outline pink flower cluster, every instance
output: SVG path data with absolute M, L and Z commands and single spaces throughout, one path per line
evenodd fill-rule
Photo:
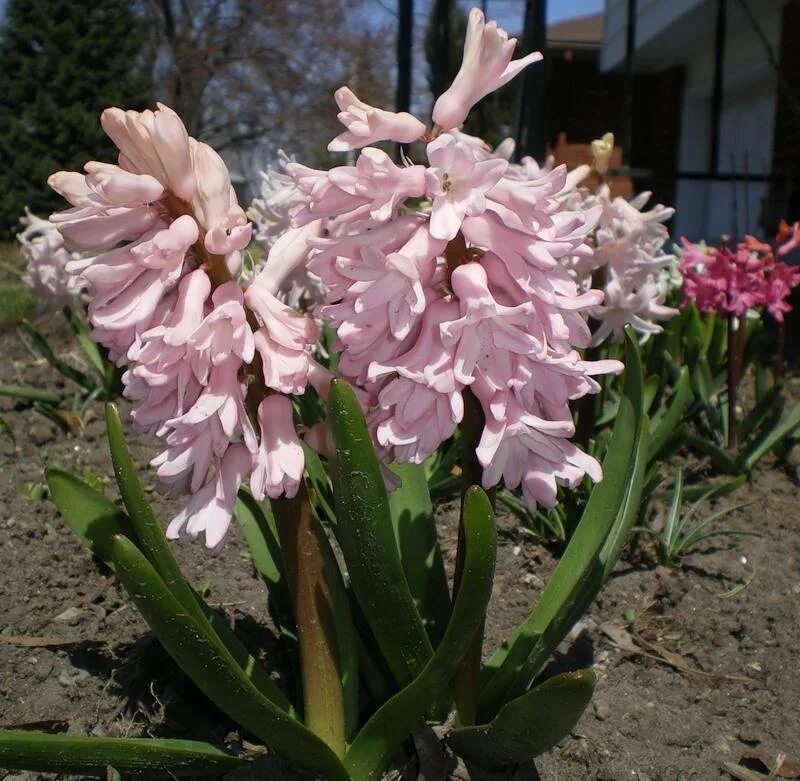
M 601 215 L 592 240 L 595 250 L 590 256 L 574 258 L 572 269 L 573 275 L 583 289 L 595 284 L 602 285 L 605 296 L 603 303 L 589 310 L 591 317 L 601 323 L 593 335 L 593 345 L 599 345 L 609 338 L 618 342 L 622 340 L 625 326 L 630 325 L 645 339 L 662 330 L 658 322 L 668 320 L 677 314 L 677 310 L 665 305 L 676 260 L 674 256 L 664 252 L 663 247 L 669 236 L 665 223 L 674 213 L 674 209 L 658 204 L 646 212 L 644 208 L 650 197 L 648 192 L 641 193 L 629 201 L 619 196 L 612 198 L 608 185 L 603 184 L 595 192 L 577 191 L 568 201 L 574 207 L 582 200 L 583 208 L 600 207 Z
M 71 253 L 65 248 L 62 236 L 52 223 L 35 215 L 26 206 L 25 215 L 19 219 L 24 228 L 17 236 L 21 253 L 26 262 L 26 269 L 22 278 L 38 297 L 41 306 L 69 304 L 80 297 L 82 289 L 81 280 L 67 272 L 66 267 L 69 262 L 80 257 L 77 253 Z
M 292 209 L 295 230 L 325 219 L 336 229 L 308 239 L 311 250 L 307 267 L 324 285 L 326 301 L 315 313 L 337 330 L 341 373 L 364 392 L 370 429 L 384 460 L 421 463 L 451 436 L 464 414 L 464 393 L 472 392 L 482 407 L 485 423 L 477 452 L 486 488 L 503 481 L 510 488 L 520 487 L 530 507 L 555 505 L 557 483 L 575 486 L 587 473 L 595 480 L 602 478 L 599 464 L 569 441 L 574 429 L 568 402 L 600 389 L 592 375 L 622 369 L 616 361 L 586 362 L 576 350 L 591 343 L 585 312 L 603 301 L 600 290 L 579 291 L 567 268 L 570 257 L 592 254 L 586 242 L 601 215 L 601 208 L 567 210 L 562 207 L 568 180 L 565 166 L 547 170 L 509 165 L 505 148 L 497 153 L 457 130 L 473 103 L 511 78 L 538 55 L 511 62 L 515 42 L 475 9 L 470 14 L 463 66 L 451 88 L 437 100 L 433 116 L 437 126 L 425 138 L 426 164 L 395 164 L 384 151 L 367 145 L 353 164 L 322 171 L 289 161 L 285 170 L 306 201 Z M 338 137 L 331 148 L 338 150 L 386 139 L 408 141 L 423 135 L 424 125 L 403 116 L 373 110 L 342 89 L 336 97 L 349 132 Z
M 457 129 L 474 103 L 541 57 L 536 53 L 512 62 L 516 42 L 475 8 L 470 14 L 463 63 L 453 85 L 436 101 L 432 131 L 414 117 L 373 108 L 344 87 L 335 94 L 345 131 L 330 143 L 332 151 L 362 149 L 355 163 L 322 172 L 285 159 L 286 176 L 271 172 L 252 211 L 269 257 L 251 280 L 241 276 L 242 255 L 253 230 L 237 200 L 223 161 L 210 147 L 189 137 L 177 114 L 162 105 L 154 112 L 105 110 L 101 123 L 120 151 L 118 164 L 89 162 L 82 173 L 56 173 L 49 182 L 73 207 L 51 216 L 69 248 L 86 254 L 66 266 L 90 291 L 89 315 L 94 336 L 125 371 L 125 394 L 135 402 L 135 424 L 165 440 L 165 450 L 152 461 L 163 483 L 173 492 L 190 494 L 187 504 L 169 526 L 169 536 L 204 534 L 207 546 L 217 548 L 227 531 L 237 491 L 246 479 L 256 499 L 296 493 L 305 467 L 289 396 L 304 393 L 309 383 L 323 396 L 332 375 L 313 359 L 320 319 L 337 329 L 340 373 L 355 384 L 367 408 L 368 422 L 383 459 L 420 463 L 451 435 L 464 415 L 464 393 L 473 393 L 486 420 L 477 450 L 485 486 L 520 487 L 530 506 L 555 504 L 557 483 L 575 486 L 586 474 L 601 479 L 600 465 L 569 441 L 574 430 L 568 402 L 600 389 L 593 375 L 622 369 L 616 361 L 586 362 L 577 351 L 591 343 L 586 313 L 602 303 L 603 292 L 579 288 L 569 269 L 593 252 L 587 241 L 602 215 L 602 206 L 565 208 L 577 180 L 562 167 L 509 164 L 509 143 L 495 151 Z M 426 164 L 395 164 L 374 142 L 386 140 L 405 142 L 425 141 Z M 295 295 L 310 279 L 324 288 L 313 318 L 300 309 L 314 305 L 314 297 Z
M 303 470 L 303 453 L 294 427 L 291 401 L 283 394 L 303 392 L 316 333 L 314 322 L 286 306 L 274 295 L 282 280 L 273 273 L 260 274 L 244 293 L 237 279 L 241 266 L 241 252 L 250 241 L 252 227 L 237 202 L 224 161 L 213 149 L 189 136 L 177 115 L 164 105 L 151 113 L 107 109 L 102 116 L 103 127 L 119 149 L 119 164 L 89 162 L 84 173 L 59 172 L 49 182 L 73 207 L 51 216 L 68 246 L 86 255 L 67 264 L 67 270 L 90 289 L 89 315 L 95 339 L 106 347 L 112 360 L 128 367 L 124 375 L 125 395 L 136 403 L 132 416 L 137 426 L 164 439 L 166 447 L 153 461 L 162 482 L 174 493 L 189 493 L 191 498 L 169 527 L 168 536 L 205 534 L 206 545 L 217 548 L 227 530 L 239 486 L 249 476 L 252 493 L 258 498 L 296 493 Z
M 734 250 L 727 247 L 718 248 L 694 245 L 684 238 L 682 242 L 684 249 L 681 270 L 684 276 L 683 288 L 685 303 L 693 301 L 701 312 L 713 312 L 742 317 L 748 312 L 762 307 L 780 323 L 791 308 L 786 299 L 800 282 L 800 269 L 794 268 L 777 259 L 772 247 L 748 235 Z M 797 229 L 793 235 L 781 243 L 788 236 L 779 234 L 777 254 L 781 256 L 797 246 Z

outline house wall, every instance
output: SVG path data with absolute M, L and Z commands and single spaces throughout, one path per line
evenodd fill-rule
M 777 96 L 777 80 L 762 43 L 749 24 L 738 4 L 729 0 L 720 133 L 719 166 L 721 172 L 770 174 L 774 123 Z M 763 201 L 768 191 L 768 184 L 679 180 L 677 185 L 675 233 L 695 239 L 704 238 L 716 242 L 721 234 L 741 235 L 745 232 L 760 233 Z M 692 51 L 686 63 L 686 79 L 681 108 L 681 125 L 678 163 L 680 171 L 708 171 L 710 166 L 711 103 L 714 73 L 713 45 Z M 758 21 L 776 53 L 780 43 L 780 3 L 763 3 Z
M 703 4 L 704 0 L 637 0 L 637 46 L 643 47 L 660 36 L 664 30 L 672 25 L 694 8 Z M 604 40 L 601 65 L 604 70 L 616 68 L 624 61 L 626 49 L 627 16 L 628 0 L 605 0 L 606 17 L 604 28 Z
M 714 77 L 714 43 L 717 0 L 638 0 L 635 66 L 637 73 L 659 73 L 669 68 L 683 67 L 683 93 L 670 107 L 679 117 L 679 145 L 676 166 L 679 171 L 710 172 L 711 103 Z M 778 81 L 763 44 L 737 0 L 728 0 L 719 159 L 719 172 L 767 174 L 771 171 Z M 717 241 L 722 233 L 758 232 L 768 184 L 678 180 L 675 192 L 676 215 L 673 225 L 674 234 Z M 619 69 L 624 61 L 628 0 L 606 0 L 606 19 L 602 67 Z M 782 0 L 747 0 L 776 56 L 780 51 Z M 646 161 L 652 169 L 664 171 L 675 167 L 670 160 L 661 165 Z M 645 167 L 634 143 L 632 164 Z M 633 123 L 644 121 L 635 115 Z

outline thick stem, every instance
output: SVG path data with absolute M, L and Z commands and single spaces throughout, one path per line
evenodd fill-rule
M 739 379 L 739 364 L 738 357 L 739 353 L 737 341 L 737 318 L 732 314 L 728 314 L 727 329 L 727 349 L 728 365 L 727 370 L 728 412 L 728 433 L 727 446 L 731 454 L 737 452 L 737 428 L 736 417 L 737 395 Z M 739 329 L 743 329 L 743 323 L 739 322 Z
M 476 451 L 485 423 L 484 415 L 480 403 L 468 387 L 463 393 L 464 401 L 464 416 L 460 427 L 461 445 L 461 467 L 462 471 L 461 492 L 462 498 L 453 589 L 453 602 L 458 592 L 463 574 L 465 550 L 465 537 L 463 519 L 463 498 L 467 490 L 473 485 L 481 485 L 483 469 L 477 458 Z M 459 721 L 464 725 L 476 724 L 479 683 L 484 633 L 483 622 L 457 672 L 454 683 L 454 694 Z M 489 489 L 488 494 L 493 507 L 495 502 L 495 489 Z
M 272 502 L 289 587 L 297 626 L 304 705 L 304 717 L 306 726 L 319 737 L 340 757 L 344 757 L 346 736 L 344 701 L 341 678 L 341 668 L 337 647 L 337 640 L 331 594 L 325 575 L 325 567 L 318 536 L 323 533 L 314 517 L 305 488 L 301 483 L 300 493 L 293 499 L 281 498 Z

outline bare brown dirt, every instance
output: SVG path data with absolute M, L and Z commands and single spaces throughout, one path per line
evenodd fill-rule
M 599 678 L 595 699 L 570 737 L 536 764 L 545 781 L 731 779 L 723 763 L 737 763 L 747 755 L 800 757 L 800 491 L 780 468 L 769 465 L 754 472 L 751 483 L 723 502 L 754 502 L 727 517 L 722 525 L 759 531 L 762 537 L 722 538 L 699 547 L 676 569 L 655 568 L 644 555 L 622 563 L 555 663 L 562 668 L 594 664 Z M 0 434 L 0 726 L 16 726 L 39 722 L 74 734 L 196 737 L 220 743 L 238 738 L 231 723 L 199 694 L 164 653 L 114 580 L 100 569 L 45 498 L 35 498 L 46 465 L 57 465 L 83 476 L 105 479 L 109 496 L 114 494 L 99 405 L 88 414 L 84 432 L 68 438 L 35 413 L 0 399 L 0 412 L 16 433 L 16 443 Z M 222 606 L 239 632 L 273 670 L 281 670 L 280 651 L 266 628 L 266 594 L 250 563 L 243 540 L 234 525 L 221 554 L 210 558 L 196 542 L 177 545 L 178 558 L 192 582 L 205 591 L 211 604 Z M 486 649 L 492 650 L 531 608 L 555 564 L 554 554 L 512 520 L 501 516 L 498 569 L 487 632 Z M 11 332 L 0 334 L 0 381 L 45 385 L 54 378 L 48 366 L 33 363 Z M 445 558 L 452 564 L 455 544 L 455 509 L 447 504 L 438 509 Z M 142 466 L 156 451 L 156 443 L 145 437 L 131 437 L 133 454 Z M 176 505 L 153 492 L 153 506 L 166 522 Z M 285 771 L 261 764 L 249 777 L 286 778 Z M 45 329 L 57 335 L 61 326 L 54 316 Z M 6 778 L 37 778 L 20 773 Z

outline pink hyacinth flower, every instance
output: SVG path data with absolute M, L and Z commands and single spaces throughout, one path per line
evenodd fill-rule
M 192 140 L 190 145 L 192 156 L 192 162 L 197 176 L 197 191 L 192 203 L 197 221 L 205 230 L 204 245 L 209 252 L 220 255 L 226 255 L 245 248 L 249 243 L 252 233 L 252 224 L 248 222 L 246 215 L 238 204 L 227 167 L 218 153 L 206 144 Z M 230 269 L 234 275 L 238 269 Z
M 410 143 L 421 137 L 426 131 L 425 125 L 415 117 L 405 112 L 396 113 L 376 108 L 363 102 L 347 87 L 342 87 L 336 91 L 334 96 L 340 111 L 337 117 L 348 130 L 328 143 L 328 150 L 333 152 L 350 151 L 383 140 L 389 140 L 401 143 Z
M 489 289 L 486 272 L 479 263 L 468 263 L 457 268 L 452 274 L 451 285 L 459 300 L 461 307 L 461 318 L 441 325 L 442 340 L 445 345 L 454 347 L 454 374 L 459 383 L 469 384 L 473 381 L 476 364 L 480 361 L 484 369 L 502 371 L 502 360 L 510 353 L 521 355 L 532 355 L 541 351 L 542 347 L 530 333 L 529 322 L 534 312 L 532 304 L 525 302 L 512 307 L 497 303 Z
M 447 130 L 461 126 L 470 110 L 480 99 L 504 85 L 517 75 L 527 66 L 542 59 L 541 52 L 535 52 L 512 62 L 517 40 L 507 35 L 494 21 L 487 23 L 481 10 L 473 7 L 469 15 L 462 64 L 451 86 L 436 101 L 433 111 L 433 120 L 440 129 Z
M 270 289 L 271 284 L 265 280 L 270 274 L 266 267 L 264 272 L 256 278 L 244 294 L 247 305 L 256 315 L 261 326 L 254 334 L 255 346 L 262 360 L 264 381 L 268 387 L 283 393 L 301 393 L 305 390 L 309 368 L 309 351 L 316 341 L 318 332 L 313 320 L 281 302 Z
M 177 539 L 185 533 L 193 538 L 204 532 L 206 547 L 212 551 L 219 548 L 229 527 L 238 491 L 250 469 L 251 463 L 251 454 L 243 444 L 233 444 L 225 453 L 218 463 L 216 475 L 189 499 L 187 505 L 169 524 L 166 535 L 169 539 Z
M 114 142 L 120 151 L 120 164 L 127 170 L 141 174 L 149 174 L 163 184 L 181 200 L 190 201 L 195 195 L 195 175 L 192 164 L 188 134 L 181 120 L 173 110 L 159 103 L 157 111 L 124 111 L 118 108 L 105 109 L 101 117 L 101 123 L 106 133 Z
M 304 457 L 302 448 L 294 426 L 292 405 L 288 397 L 278 394 L 270 394 L 259 405 L 257 416 L 261 435 L 259 448 L 253 459 L 253 470 L 250 480 L 250 487 L 255 498 L 260 501 L 267 496 L 273 499 L 283 495 L 290 498 L 296 495 L 303 476 L 304 466 Z
M 776 238 L 779 245 L 777 250 L 778 255 L 782 256 L 787 254 L 800 246 L 800 221 L 797 221 L 791 226 L 782 221 L 780 232 Z
M 455 237 L 465 217 L 480 215 L 487 207 L 485 194 L 498 183 L 508 167 L 508 161 L 501 159 L 476 159 L 474 147 L 449 134 L 444 134 L 427 145 L 427 154 L 431 166 L 425 173 L 427 192 L 432 201 L 430 231 L 433 238 L 449 240 Z

